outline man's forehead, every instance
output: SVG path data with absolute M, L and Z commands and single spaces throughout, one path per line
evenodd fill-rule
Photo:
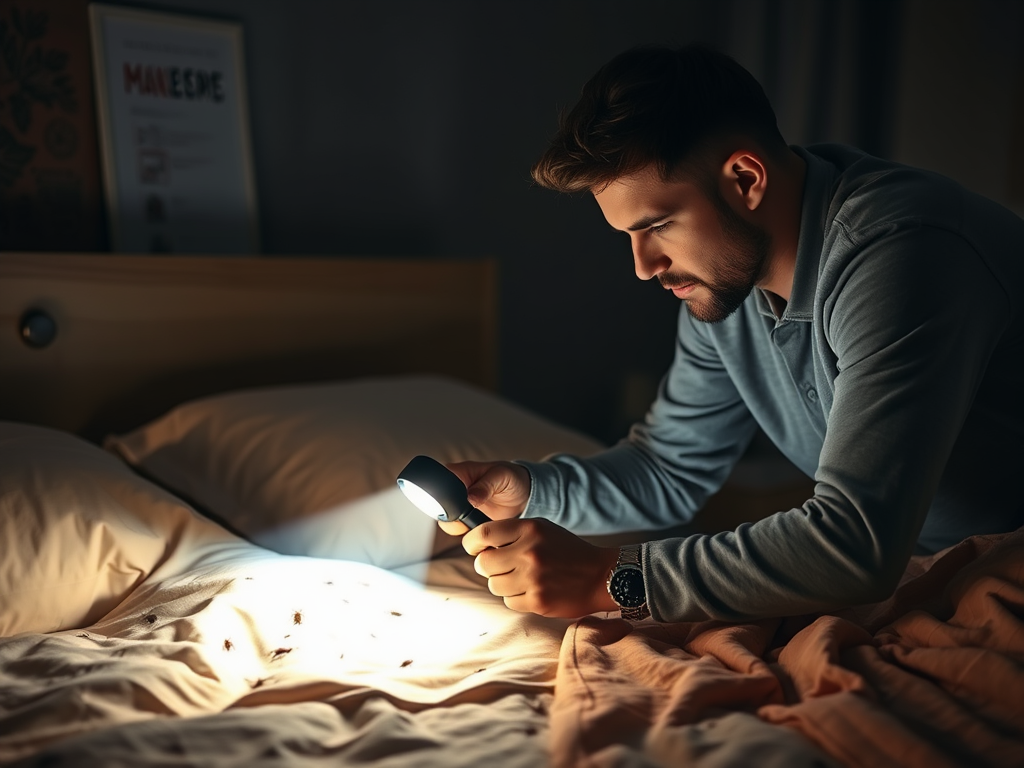
M 652 216 L 662 216 L 682 204 L 697 189 L 693 183 L 685 180 L 664 180 L 658 172 L 643 171 L 617 178 L 602 189 L 593 191 L 595 199 L 609 221 L 616 229 L 636 229 Z

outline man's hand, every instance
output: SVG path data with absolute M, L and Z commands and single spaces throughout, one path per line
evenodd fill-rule
M 556 617 L 577 617 L 600 611 L 619 610 L 607 592 L 606 581 L 617 560 L 618 550 L 591 545 L 558 525 L 543 519 L 504 519 L 482 524 L 466 533 L 462 542 L 465 550 L 475 557 L 475 571 L 487 578 L 490 592 L 503 598 L 507 607 L 517 611 Z
M 529 472 L 522 466 L 509 462 L 474 462 L 470 461 L 446 465 L 450 470 L 458 476 L 467 487 L 468 502 L 494 520 L 499 520 L 517 517 L 524 509 L 529 498 L 531 485 Z M 440 528 L 450 535 L 461 535 L 469 529 L 461 522 L 451 523 L 439 522 Z

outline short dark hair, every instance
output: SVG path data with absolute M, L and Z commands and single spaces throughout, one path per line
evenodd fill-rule
M 654 165 L 665 179 L 671 178 L 706 145 L 706 140 L 726 133 L 737 133 L 754 138 L 769 155 L 786 149 L 774 112 L 759 82 L 744 68 L 727 55 L 701 45 L 692 44 L 680 48 L 640 47 L 625 51 L 608 62 L 587 82 L 575 107 L 561 119 L 560 126 L 548 149 L 532 169 L 532 176 L 539 185 L 562 192 L 578 192 L 602 188 L 615 179 Z

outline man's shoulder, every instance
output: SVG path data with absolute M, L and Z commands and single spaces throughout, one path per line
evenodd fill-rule
M 847 237 L 856 240 L 871 239 L 875 233 L 905 226 L 933 226 L 956 229 L 962 221 L 965 189 L 955 181 L 936 173 L 876 157 L 855 148 L 836 144 L 821 144 L 806 148 L 808 153 L 832 166 L 833 176 L 826 218 L 827 227 L 840 226 Z

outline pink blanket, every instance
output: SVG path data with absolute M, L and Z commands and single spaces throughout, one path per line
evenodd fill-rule
M 1024 766 L 1024 529 L 1012 534 L 972 538 L 931 558 L 914 558 L 896 593 L 887 602 L 836 613 L 739 625 L 630 623 L 615 619 L 585 618 L 569 628 L 562 644 L 551 723 L 553 759 L 555 765 L 769 765 L 928 766 Z

